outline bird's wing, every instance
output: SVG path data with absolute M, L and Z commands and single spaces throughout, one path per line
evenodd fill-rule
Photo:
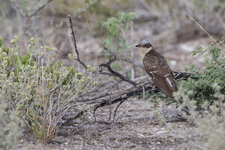
M 143 61 L 145 69 L 146 69 L 147 73 L 153 73 L 158 75 L 162 77 L 165 77 L 171 75 L 173 76 L 168 64 L 167 63 L 164 57 L 160 55 L 158 56 L 146 55 Z
M 161 56 L 157 56 L 147 55 L 146 56 L 143 61 L 145 68 L 146 72 L 151 76 L 156 85 L 160 89 L 167 95 L 171 97 L 173 92 L 177 91 L 177 86 L 175 80 L 171 71 L 168 64 L 167 63 L 164 57 L 160 55 Z

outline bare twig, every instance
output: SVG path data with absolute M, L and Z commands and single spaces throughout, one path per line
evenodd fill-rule
M 113 85 L 108 89 L 106 93 L 108 94 L 110 90 L 111 90 L 121 82 L 123 80 L 119 80 L 118 82 Z
M 198 22 L 186 11 L 187 12 L 185 12 L 188 17 L 194 22 L 195 22 L 198 27 L 211 39 L 214 43 L 218 45 L 221 50 L 222 48 L 218 42 L 213 38 L 214 37 L 210 35 Z
M 126 56 L 121 55 L 117 55 L 116 53 L 109 49 L 105 48 L 103 49 L 115 57 L 119 60 L 121 60 L 129 63 L 139 67 L 142 68 L 143 68 L 145 67 L 141 64 L 137 63 L 133 60 L 125 57 Z
M 12 1 L 16 8 L 16 10 L 17 8 L 19 12 L 22 17 L 26 17 L 28 20 L 34 16 L 44 8 L 47 7 L 45 6 L 54 0 L 48 0 L 48 1 L 35 10 L 33 13 L 29 14 L 24 12 L 16 1 Z
M 196 78 L 194 77 L 193 76 L 191 73 L 181 72 L 172 71 L 175 77 L 175 79 L 179 79 L 182 78 L 186 79 L 190 77 L 194 79 Z
M 100 72 L 102 71 L 102 67 L 103 67 L 107 68 L 110 73 L 118 77 L 122 80 L 127 82 L 135 86 L 136 86 L 136 83 L 133 81 L 127 78 L 121 74 L 113 70 L 110 65 L 111 65 L 112 62 L 116 61 L 116 58 L 112 59 L 108 62 L 105 64 L 100 64 L 99 66 L 101 67 Z
M 18 1 L 12 1 L 12 3 L 13 3 L 15 7 L 18 11 L 21 16 L 21 17 L 25 17 L 27 15 L 25 13 L 21 8 L 17 2 Z
M 105 74 L 111 76 L 116 76 L 120 78 L 120 79 L 129 83 L 135 86 L 137 86 L 137 84 L 133 81 L 127 78 L 121 74 L 113 70 L 110 65 L 111 65 L 112 62 L 116 61 L 116 58 L 115 58 L 111 60 L 105 64 L 100 64 L 99 66 L 101 67 L 99 72 L 102 74 Z M 186 79 L 190 77 L 191 76 L 193 77 L 191 78 L 195 78 L 192 76 L 192 74 L 184 72 L 179 72 L 173 71 L 173 72 L 175 75 L 175 79 L 184 78 Z M 102 71 L 102 67 L 103 67 L 107 68 L 110 73 L 106 72 L 104 72 Z
M 142 86 L 138 86 L 129 88 L 124 90 L 109 94 L 104 94 L 97 97 L 93 97 L 92 99 L 89 99 L 90 103 L 88 104 L 96 104 L 91 108 L 93 108 L 93 112 L 97 112 L 96 111 L 98 108 L 107 106 L 112 105 L 119 102 L 122 103 L 126 100 L 133 96 L 142 94 L 143 90 L 143 86 L 144 87 L 146 91 L 155 93 L 159 92 L 159 90 L 158 88 L 154 88 L 154 85 L 151 83 L 147 83 L 149 84 L 145 84 Z M 77 115 L 71 116 L 67 116 L 65 121 L 64 124 L 68 124 L 72 123 L 72 121 L 82 116 L 82 115 L 91 110 L 88 108 L 86 109 L 81 111 L 76 114 Z M 187 73 L 179 72 L 175 72 L 176 79 L 178 79 L 182 78 L 186 79 L 190 77 L 192 78 L 191 74 Z M 114 111 L 114 113 L 119 109 L 117 108 L 118 109 Z M 118 107 L 122 104 L 120 104 L 116 107 Z M 99 101 L 96 101 L 97 100 Z
M 101 100 L 101 101 L 93 106 L 93 112 L 96 112 L 97 109 L 101 107 L 112 105 L 119 102 L 124 101 L 133 96 L 138 95 L 142 93 L 142 87 L 137 87 L 139 88 L 131 88 L 122 92 L 117 93 L 115 94 L 107 95 L 99 99 Z M 78 118 L 84 114 L 85 113 L 91 110 L 88 108 L 82 111 L 81 111 L 74 116 L 70 117 L 71 116 L 65 117 L 66 119 L 64 123 L 63 122 L 64 126 L 66 123 L 67 125 L 72 123 L 72 121 Z M 153 92 L 157 92 L 160 90 L 154 89 L 152 89 L 152 84 L 148 84 L 146 85 L 145 86 L 146 90 Z
M 29 19 L 34 16 L 44 8 L 47 7 L 45 6 L 54 0 L 48 0 L 46 3 L 41 6 L 35 11 L 32 13 L 28 15 L 27 13 L 26 16 L 28 19 Z
M 118 109 L 122 104 L 125 100 L 121 101 L 120 102 L 116 107 L 114 111 L 113 118 L 113 123 L 115 120 L 116 114 Z
M 71 30 L 71 34 L 73 38 L 73 40 L 75 51 L 77 56 L 76 60 L 82 65 L 83 65 L 85 69 L 87 69 L 87 65 L 86 67 L 85 63 L 83 63 L 80 59 L 79 52 L 77 48 L 75 34 L 73 27 L 71 16 L 68 16 L 69 21 Z

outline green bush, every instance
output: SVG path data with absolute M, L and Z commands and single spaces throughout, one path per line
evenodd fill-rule
M 21 127 L 22 129 L 22 121 L 17 115 L 15 110 L 8 110 L 9 106 L 10 107 L 8 102 L 3 99 L 2 92 L 0 92 L 1 93 L 0 96 L 0 149 L 9 149 L 16 143 L 18 139 L 22 134 Z
M 187 142 L 183 145 L 183 149 L 197 149 L 202 150 L 209 149 L 218 150 L 225 149 L 224 141 L 225 141 L 225 90 L 225 75 L 224 70 L 225 66 L 224 49 L 224 40 L 210 46 L 208 50 L 205 50 L 201 48 L 192 53 L 195 55 L 203 55 L 206 57 L 205 62 L 205 69 L 200 69 L 193 66 L 189 67 L 188 71 L 193 73 L 195 79 L 190 78 L 186 81 L 180 81 L 179 91 L 175 95 L 178 102 L 181 98 L 183 101 L 182 105 L 180 105 L 180 108 L 188 107 L 189 113 L 186 117 L 188 121 L 192 126 L 191 128 L 187 128 L 187 124 L 183 126 L 181 132 L 177 127 L 170 124 L 168 127 L 179 137 L 183 138 Z
M 33 37 L 28 44 L 28 49 L 25 55 L 19 55 L 19 47 L 16 42 L 20 39 L 16 36 L 11 42 L 12 48 L 0 48 L 0 82 L 2 98 L 10 104 L 9 110 L 14 109 L 25 122 L 26 126 L 34 133 L 34 135 L 45 142 L 48 142 L 55 134 L 58 128 L 58 123 L 68 109 L 74 105 L 76 105 L 76 99 L 84 92 L 94 87 L 93 81 L 91 77 L 91 73 L 84 74 L 76 70 L 74 66 L 65 67 L 60 64 L 62 63 L 54 59 L 55 55 L 54 49 L 44 46 L 37 46 Z M 88 67 L 88 71 L 92 71 L 92 67 Z
M 103 42 L 103 46 L 108 49 L 112 50 L 114 53 L 121 54 L 121 52 L 126 50 L 128 47 L 126 40 L 124 36 L 125 32 L 127 32 L 127 31 L 131 25 L 132 19 L 133 18 L 135 17 L 135 13 L 126 13 L 120 12 L 117 18 L 115 17 L 108 18 L 107 21 L 103 22 L 103 27 L 104 27 L 106 31 L 105 35 L 105 39 Z M 104 52 L 107 54 L 107 58 L 111 58 L 113 56 L 106 51 Z
M 215 84 L 212 87 L 212 88 L 214 92 L 214 99 L 210 99 L 214 102 L 211 104 L 207 104 L 200 106 L 205 108 L 205 110 L 200 112 L 195 109 L 199 107 L 195 100 L 189 98 L 192 97 L 192 92 L 190 92 L 186 94 L 184 93 L 185 89 L 185 87 L 181 87 L 179 90 L 178 95 L 182 98 L 184 102 L 184 106 L 188 106 L 190 115 L 187 115 L 186 117 L 188 121 L 188 124 L 184 124 L 178 127 L 177 129 L 177 125 L 169 124 L 167 124 L 167 128 L 171 131 L 176 135 L 176 137 L 182 138 L 185 142 L 183 145 L 183 149 L 189 149 L 204 150 L 208 149 L 219 150 L 225 149 L 224 141 L 225 141 L 225 105 L 224 101 L 225 97 L 224 92 L 222 95 L 221 91 L 222 91 L 221 87 Z
M 128 13 L 120 12 L 117 17 L 113 17 L 109 18 L 102 24 L 105 30 L 103 43 L 102 44 L 105 49 L 104 48 L 103 52 L 107 59 L 111 59 L 115 56 L 124 57 L 123 54 L 126 53 L 125 57 L 129 58 L 131 52 L 128 50 L 130 49 L 128 45 L 128 39 L 126 39 L 126 34 L 127 32 L 130 28 L 132 23 L 132 19 L 136 16 L 134 12 Z M 116 70 L 120 70 L 121 68 L 120 63 L 118 62 L 116 62 L 112 64 L 112 67 Z M 121 58 L 116 58 L 119 59 Z
M 16 142 L 17 140 L 22 134 L 21 130 L 22 126 L 22 120 L 16 115 L 16 111 L 14 109 L 10 110 L 8 109 L 11 107 L 9 102 L 4 99 L 3 90 L 0 90 L 0 149 L 8 149 L 12 147 Z M 0 36 L 0 48 L 3 53 L 6 54 L 8 53 L 8 49 L 6 48 L 2 48 L 2 40 Z M 1 85 L 3 85 L 2 83 Z
M 189 99 L 195 101 L 197 105 L 197 106 L 200 110 L 205 103 L 206 103 L 210 105 L 216 101 L 215 92 L 213 88 L 214 85 L 218 85 L 221 89 L 221 94 L 225 95 L 225 75 L 224 70 L 225 66 L 225 62 L 224 47 L 225 49 L 224 41 L 222 40 L 216 44 L 212 44 L 209 49 L 210 50 L 205 50 L 201 48 L 197 49 L 199 50 L 193 52 L 193 55 L 202 55 L 206 57 L 205 60 L 205 67 L 204 69 L 200 69 L 196 67 L 193 65 L 187 69 L 189 73 L 190 71 L 194 76 L 194 78 L 190 78 L 186 81 L 180 81 L 180 86 L 185 91 L 183 91 L 185 95 L 188 95 Z

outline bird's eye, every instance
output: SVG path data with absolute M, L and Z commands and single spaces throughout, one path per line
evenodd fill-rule
M 149 48 L 152 46 L 149 44 L 145 44 L 144 47 Z

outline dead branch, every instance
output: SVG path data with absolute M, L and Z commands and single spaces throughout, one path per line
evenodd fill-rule
M 138 84 L 133 81 L 127 78 L 121 74 L 113 70 L 110 65 L 115 61 L 116 61 L 116 60 L 115 56 L 114 59 L 108 60 L 110 61 L 105 64 L 101 64 L 99 65 L 100 67 L 100 71 L 98 71 L 102 74 L 105 74 L 111 76 L 115 76 L 121 79 L 122 80 L 127 82 L 133 85 L 134 86 L 138 86 L 136 85 Z M 182 72 L 180 72 L 172 71 L 175 76 L 175 79 L 185 78 L 186 79 L 190 77 L 191 76 L 193 77 L 191 78 L 195 78 L 191 75 L 193 74 Z M 102 67 L 103 67 L 107 68 L 110 73 L 106 72 L 104 72 L 102 71 Z
M 142 87 L 138 87 L 138 88 L 133 87 L 126 90 L 122 91 L 115 93 L 109 94 L 98 99 L 98 103 L 95 101 L 93 102 L 98 104 L 93 105 L 93 112 L 95 112 L 98 108 L 106 106 L 112 105 L 119 102 L 124 101 L 133 96 L 142 94 Z M 72 121 L 78 118 L 84 114 L 90 111 L 90 108 L 84 109 L 86 110 L 81 111 L 75 115 L 73 116 L 66 116 L 62 119 L 65 119 L 64 125 L 68 125 L 72 123 Z M 151 92 L 159 92 L 159 91 L 156 87 L 156 89 L 151 88 L 154 86 L 150 83 L 146 85 L 145 84 L 145 89 Z M 90 105 L 91 103 L 92 105 L 93 101 L 89 103 Z
M 79 52 L 77 48 L 75 34 L 73 27 L 72 20 L 70 15 L 68 15 L 68 17 L 70 25 L 71 30 L 71 34 L 73 38 L 73 41 L 75 50 L 77 57 L 75 60 L 77 60 L 80 64 L 84 66 L 85 69 L 87 69 L 87 65 L 86 67 L 85 63 L 83 63 L 80 59 Z
M 111 65 L 112 62 L 116 61 L 116 58 L 112 59 L 110 61 L 105 64 L 101 64 L 99 65 L 101 69 L 100 68 L 100 72 L 102 72 L 102 67 L 103 67 L 107 68 L 110 73 L 118 77 L 122 80 L 127 82 L 133 85 L 134 86 L 136 86 L 136 83 L 133 81 L 127 78 L 121 74 L 113 70 L 110 65 Z
M 193 74 L 184 72 L 180 72 L 172 71 L 176 80 L 177 79 L 183 78 L 185 80 L 190 77 L 192 78 L 196 78 L 192 76 L 194 75 Z
M 29 19 L 34 16 L 44 8 L 47 7 L 45 6 L 54 0 L 48 0 L 46 3 L 41 6 L 35 11 L 32 13 L 28 15 L 27 13 L 26 16 L 28 19 Z
M 112 52 L 114 51 L 106 48 L 103 49 L 108 52 L 110 54 L 115 57 L 119 60 L 122 60 L 123 61 L 131 64 L 137 66 L 141 68 L 145 68 L 144 67 L 142 64 L 138 63 L 137 63 L 131 59 L 127 58 L 126 57 L 122 55 L 118 55 L 114 52 Z
M 96 97 L 92 97 L 91 99 L 85 100 L 83 101 L 90 101 L 86 104 L 90 105 L 94 104 L 94 107 L 93 105 L 92 109 L 94 113 L 98 108 L 107 106 L 112 105 L 119 102 L 122 104 L 123 102 L 131 97 L 139 95 L 141 95 L 143 91 L 143 86 L 145 90 L 149 92 L 155 93 L 159 92 L 159 89 L 156 87 L 155 89 L 153 83 L 148 83 L 142 86 L 131 87 L 127 89 L 120 91 L 115 92 L 110 94 L 109 93 L 105 94 L 105 93 L 101 95 Z M 90 112 L 90 108 L 88 108 L 79 112 L 75 115 L 71 116 L 71 115 L 63 117 L 64 121 L 63 125 L 70 125 L 73 121 L 74 120 L 80 117 L 84 114 L 88 112 Z M 184 79 L 184 80 L 190 77 L 192 78 L 191 74 L 190 73 L 180 72 L 174 72 L 175 74 L 175 78 L 178 79 Z M 115 109 L 114 114 L 115 116 L 116 111 Z M 75 100 L 78 101 L 80 100 Z M 119 104 L 118 106 L 120 106 Z M 118 110 L 118 107 L 117 108 Z
M 116 114 L 118 109 L 122 104 L 125 100 L 121 101 L 120 102 L 116 107 L 114 111 L 113 118 L 113 123 L 115 120 Z
M 34 16 L 44 8 L 47 7 L 45 6 L 54 0 L 48 0 L 48 1 L 39 7 L 33 12 L 30 14 L 26 13 L 23 11 L 22 10 L 18 3 L 16 1 L 12 1 L 14 5 L 16 8 L 16 10 L 17 8 L 19 12 L 22 17 L 26 17 L 28 20 Z

